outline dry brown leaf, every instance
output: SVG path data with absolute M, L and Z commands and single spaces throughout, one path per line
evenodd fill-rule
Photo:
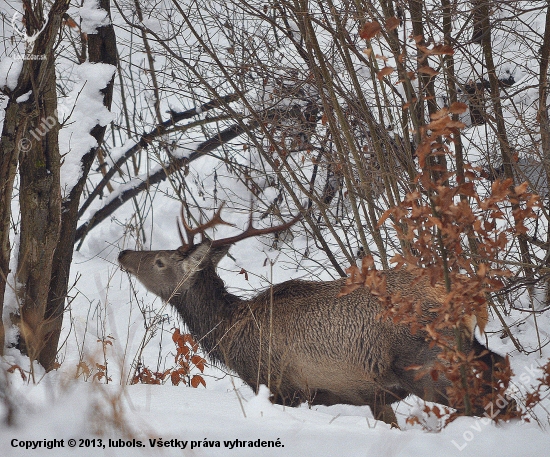
M 379 228 L 383 225 L 387 218 L 391 216 L 393 211 L 392 212 L 392 208 L 390 208 L 383 213 L 377 224 L 377 228 Z
M 528 186 L 528 182 L 523 182 L 523 183 L 517 186 L 515 186 L 514 190 L 517 195 L 519 195 L 524 194 L 527 190 Z
M 70 17 L 66 17 L 68 18 L 64 21 L 64 25 L 66 25 L 72 28 L 77 29 L 78 27 L 77 23 Z
M 172 385 L 176 386 L 179 385 L 181 379 L 179 375 L 180 374 L 175 371 L 173 371 L 170 376 L 171 378 Z
M 444 117 L 437 120 L 435 120 L 429 123 L 426 127 L 431 130 L 434 131 L 445 128 L 451 122 L 449 118 L 448 117 Z
M 436 112 L 436 113 L 431 114 L 430 116 L 432 120 L 437 120 L 449 114 L 449 110 L 445 107 Z
M 419 68 L 418 71 L 420 73 L 426 74 L 433 77 L 439 74 L 439 72 L 438 72 L 429 66 L 427 65 L 426 65 Z
M 237 274 L 240 274 L 244 275 L 246 281 L 248 281 L 249 277 L 248 279 L 248 272 L 243 268 L 241 268 L 240 272 Z M 304 161 L 303 159 L 302 162 Z
M 396 17 L 389 17 L 391 18 L 387 18 L 385 24 L 386 30 L 390 31 L 395 29 L 400 25 L 401 21 Z
M 452 47 L 448 45 L 438 45 L 432 46 L 434 47 L 430 49 L 425 46 L 417 44 L 417 48 L 422 52 L 427 55 L 453 55 L 454 51 Z
M 392 67 L 387 66 L 383 68 L 377 73 L 377 77 L 380 81 L 381 80 L 386 76 L 390 74 L 394 71 L 394 68 Z
M 429 52 L 433 55 L 453 55 L 454 53 L 454 49 L 449 45 L 435 45 Z
M 448 128 L 456 128 L 460 129 L 465 128 L 466 125 L 463 123 L 459 121 L 452 121 L 451 119 L 447 125 Z
M 482 336 L 484 334 L 484 330 L 488 322 L 488 313 L 487 304 L 484 304 L 478 311 L 475 315 L 477 325 Z
M 201 357 L 197 355 L 193 355 L 195 356 L 192 356 L 191 361 L 201 372 L 204 372 L 205 362 L 205 360 Z
M 453 114 L 460 114 L 465 112 L 468 111 L 468 106 L 466 103 L 460 102 L 455 102 L 451 104 L 449 108 L 449 112 Z
M 369 40 L 376 36 L 381 30 L 381 26 L 378 22 L 374 21 L 375 22 L 366 22 L 361 29 L 359 33 L 360 37 L 364 39 Z
M 206 386 L 206 384 L 202 376 L 198 375 L 194 375 L 192 379 L 191 380 L 191 386 L 195 388 L 197 388 L 201 383 L 205 388 Z
M 341 297 L 347 295 L 351 293 L 355 290 L 361 287 L 361 284 L 351 284 L 343 286 L 337 296 L 337 297 Z

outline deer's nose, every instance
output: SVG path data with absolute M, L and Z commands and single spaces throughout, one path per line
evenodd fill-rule
M 132 263 L 131 259 L 131 254 L 136 251 L 126 250 L 124 250 L 119 253 L 118 257 L 118 261 L 121 266 L 122 270 L 132 273 L 133 273 Z
M 123 250 L 119 253 L 118 260 L 120 262 L 121 262 L 127 253 L 131 251 L 127 250 Z

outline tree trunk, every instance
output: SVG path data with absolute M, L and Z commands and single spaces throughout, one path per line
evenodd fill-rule
M 67 295 L 71 262 L 72 262 L 80 199 L 90 169 L 95 159 L 98 149 L 102 143 L 106 127 L 96 126 L 91 133 L 97 141 L 98 145 L 83 156 L 81 163 L 81 177 L 62 206 L 61 235 L 54 256 L 52 273 L 47 306 L 45 313 L 45 319 L 51 324 L 48 333 L 44 335 L 44 347 L 41 354 L 41 363 L 48 371 L 54 367 L 63 318 L 65 300 Z M 106 63 L 117 66 L 116 39 L 113 26 L 109 25 L 98 28 L 97 33 L 88 35 L 89 52 L 89 61 Z M 111 106 L 114 80 L 114 76 L 103 91 L 103 103 L 109 110 Z M 107 11 L 110 18 L 110 5 L 109 0 L 100 0 L 99 6 Z
M 21 212 L 21 238 L 18 255 L 18 271 L 14 273 L 20 286 L 17 291 L 20 319 L 21 347 L 34 361 L 40 353 L 43 328 L 43 312 L 46 305 L 52 260 L 59 234 L 61 208 L 59 180 L 60 157 L 57 138 L 59 127 L 56 114 L 57 102 L 53 49 L 58 37 L 63 15 L 69 6 L 67 1 L 57 0 L 51 8 L 45 29 L 34 45 L 33 54 L 45 56 L 45 60 L 25 60 L 15 89 L 10 93 L 2 135 L 1 159 L 2 195 L 2 208 L 0 212 L 0 240 L 1 244 L 0 267 L 2 271 L 0 289 L 3 308 L 11 248 L 9 238 L 10 203 L 17 164 L 19 160 L 20 178 L 19 196 Z M 43 14 L 41 7 L 25 11 L 25 21 L 28 35 L 41 28 Z M 17 103 L 17 98 L 28 93 L 27 101 Z
M 33 141 L 29 150 L 20 154 L 20 192 L 19 196 L 21 215 L 21 240 L 19 250 L 19 261 L 17 280 L 21 285 L 18 291 L 20 313 L 21 349 L 33 360 L 40 360 L 43 347 L 43 336 L 47 331 L 47 324 L 44 319 L 47 302 L 54 253 L 59 239 L 61 215 L 60 158 L 58 139 L 59 125 L 55 116 L 57 105 L 55 70 L 52 62 L 43 74 L 41 90 L 35 96 L 34 103 L 40 108 L 28 117 L 28 128 L 31 134 L 46 131 L 42 137 Z M 52 119 L 52 127 L 48 130 L 46 126 L 46 119 Z
M 3 305 L 11 251 L 9 236 L 11 195 L 18 161 L 20 177 L 19 199 L 21 216 L 20 239 L 16 277 L 19 287 L 17 291 L 19 315 L 16 319 L 20 329 L 19 349 L 32 360 L 36 360 L 47 370 L 54 368 L 61 327 L 78 216 L 78 206 L 87 176 L 96 154 L 96 148 L 89 151 L 82 159 L 82 169 L 80 179 L 66 201 L 62 202 L 60 184 L 60 171 L 61 161 L 58 138 L 60 126 L 57 117 L 57 102 L 54 47 L 58 40 L 63 15 L 69 6 L 65 0 L 57 0 L 51 7 L 46 28 L 35 43 L 32 54 L 45 56 L 45 60 L 25 60 L 16 89 L 10 93 L 2 135 L 0 166 L 0 311 Z M 116 43 L 113 27 L 109 25 L 101 28 L 96 35 L 89 34 L 89 53 L 91 62 L 104 62 L 116 65 Z M 38 7 L 31 11 L 26 11 L 25 24 L 33 24 L 35 30 L 41 26 L 42 10 Z M 101 144 L 106 127 L 96 126 L 91 133 Z M 104 104 L 110 108 L 113 82 L 104 91 Z M 109 11 L 109 0 L 101 0 L 100 6 Z M 20 95 L 31 94 L 25 102 L 16 102 Z M 35 31 L 28 25 L 27 34 Z M 2 347 L 4 338 L 0 331 Z

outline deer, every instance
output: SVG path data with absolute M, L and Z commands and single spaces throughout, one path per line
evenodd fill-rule
M 135 251 L 123 249 L 118 257 L 121 268 L 137 278 L 148 290 L 173 306 L 212 362 L 229 368 L 256 392 L 262 384 L 270 389 L 272 402 L 289 406 L 297 406 L 306 401 L 311 405 L 368 405 L 375 418 L 391 424 L 398 424 L 391 405 L 412 393 L 424 400 L 450 405 L 445 390 L 452 383 L 443 375 L 418 377 L 412 366 L 420 366 L 427 370 L 436 362 L 440 350 L 427 342 L 426 336 L 419 332 L 413 333 L 409 327 L 379 317 L 383 311 L 381 301 L 366 287 L 361 287 L 346 295 L 339 294 L 347 278 L 330 281 L 289 280 L 271 287 L 248 299 L 230 293 L 215 269 L 232 245 L 247 238 L 281 232 L 289 229 L 300 220 L 301 214 L 281 225 L 261 229 L 253 227 L 251 211 L 248 228 L 236 236 L 213 240 L 205 238 L 205 231 L 217 225 L 231 225 L 221 218 L 222 205 L 210 221 L 193 229 L 186 223 L 182 210 L 182 220 L 186 235 L 185 239 L 178 223 L 178 230 L 182 245 L 174 250 Z M 422 303 L 423 314 L 429 315 L 430 306 L 443 300 L 442 288 L 419 280 L 405 270 L 384 270 L 388 294 L 406 293 Z M 491 371 L 505 362 L 503 357 L 489 350 L 473 337 L 464 341 L 464 352 L 474 351 Z M 202 241 L 195 244 L 194 237 L 202 233 Z

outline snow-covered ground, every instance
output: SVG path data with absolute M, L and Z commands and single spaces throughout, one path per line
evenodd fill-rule
M 76 455 L 89 456 L 163 455 L 218 456 L 232 455 L 249 456 L 413 456 L 521 456 L 544 457 L 548 455 L 550 435 L 535 424 L 515 423 L 494 425 L 487 420 L 460 417 L 441 432 L 427 432 L 420 429 L 398 430 L 373 420 L 368 408 L 346 406 L 285 408 L 269 403 L 266 388 L 256 397 L 249 392 L 243 395 L 234 391 L 229 382 L 221 382 L 222 386 L 209 386 L 205 389 L 150 385 L 119 386 L 79 382 L 63 382 L 55 375 L 36 386 L 22 386 L 17 392 L 27 411 L 18 418 L 19 426 L 0 430 L 0 447 L 3 456 L 72 456 Z M 49 450 L 42 447 L 55 439 L 64 446 Z

